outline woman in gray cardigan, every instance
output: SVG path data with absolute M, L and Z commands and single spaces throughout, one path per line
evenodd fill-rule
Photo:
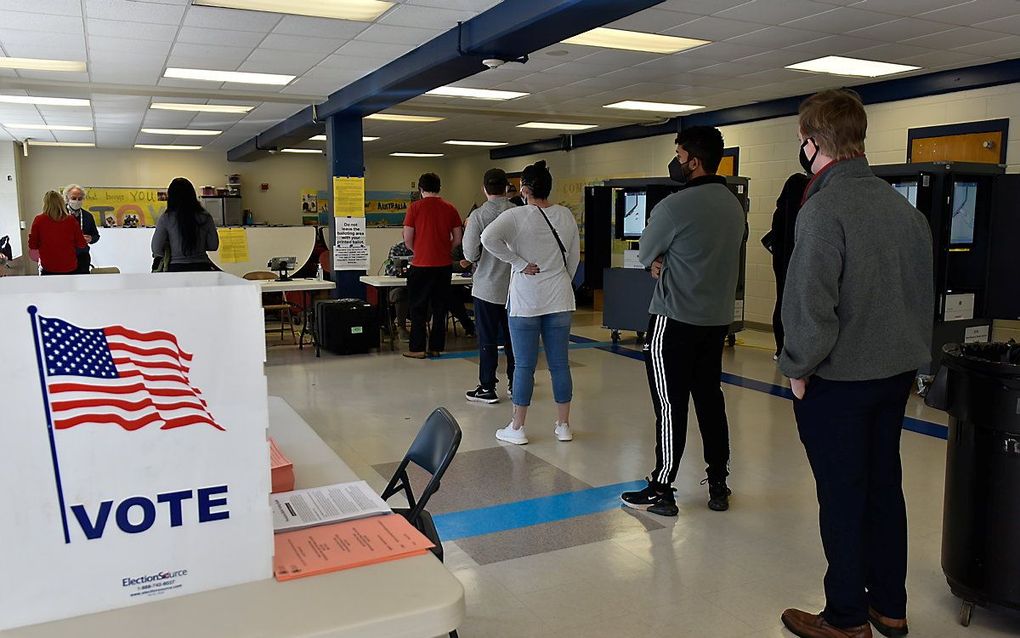
M 217 250 L 219 246 L 218 234 L 212 216 L 204 210 L 190 181 L 179 176 L 171 182 L 168 188 L 167 210 L 158 219 L 151 244 L 152 251 L 154 258 L 165 258 L 169 247 L 169 264 L 164 264 L 164 270 L 171 272 L 189 272 L 218 270 L 209 258 L 207 252 Z

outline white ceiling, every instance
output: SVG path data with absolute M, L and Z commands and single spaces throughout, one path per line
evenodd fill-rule
M 101 147 L 129 147 L 136 143 L 196 143 L 224 152 L 305 107 L 494 5 L 499 0 L 402 0 L 373 24 L 191 6 L 186 0 L 0 0 L 0 53 L 10 56 L 88 60 L 89 73 L 75 74 L 0 70 L 0 93 L 92 98 L 92 109 L 0 104 L 0 122 L 92 125 L 95 133 L 27 133 L 38 140 L 95 141 Z M 668 56 L 559 44 L 535 53 L 525 65 L 511 63 L 456 83 L 461 86 L 527 91 L 531 96 L 500 103 L 420 96 L 390 111 L 442 115 L 448 119 L 431 125 L 365 121 L 365 134 L 383 138 L 365 146 L 368 156 L 396 151 L 440 151 L 454 156 L 476 150 L 441 145 L 445 139 L 480 139 L 519 143 L 552 136 L 555 132 L 518 129 L 516 125 L 529 119 L 592 122 L 604 127 L 658 119 L 655 115 L 605 110 L 602 105 L 626 99 L 695 103 L 713 109 L 801 94 L 837 84 L 853 85 L 865 81 L 788 71 L 786 65 L 825 55 L 842 55 L 922 66 L 920 74 L 1020 57 L 1020 2 L 1013 0 L 670 0 L 608 26 L 712 40 L 712 44 Z M 293 74 L 299 78 L 281 89 L 160 78 L 165 67 L 175 66 Z M 257 104 L 246 117 L 147 110 L 154 91 L 159 100 Z M 176 138 L 139 133 L 141 127 L 224 129 L 218 138 Z M 0 130 L 0 139 L 22 139 L 26 132 Z

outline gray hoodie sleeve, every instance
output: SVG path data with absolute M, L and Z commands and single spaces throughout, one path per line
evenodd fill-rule
M 209 252 L 218 250 L 219 244 L 218 230 L 214 222 L 210 216 L 204 225 L 205 235 L 205 250 Z
M 157 220 L 154 233 L 151 242 L 151 251 L 154 258 L 162 258 L 169 241 L 167 226 L 168 219 L 165 212 Z
M 481 214 L 480 209 L 477 209 L 469 215 L 466 226 L 462 242 L 464 257 L 467 260 L 476 263 L 480 260 L 482 251 L 481 236 L 482 231 Z
M 520 272 L 530 263 L 511 249 L 509 244 L 517 239 L 518 229 L 515 216 L 505 214 L 501 214 L 487 226 L 481 235 L 481 242 L 486 249 L 499 260 L 511 265 L 515 271 Z
M 661 204 L 657 204 L 653 209 L 646 226 L 640 238 L 639 249 L 639 260 L 646 268 L 650 267 L 655 260 L 666 253 L 672 243 L 676 233 L 676 226 L 671 216 L 667 214 L 667 210 Z
M 843 266 L 843 253 L 837 246 L 815 234 L 798 228 L 795 247 L 790 260 L 782 308 L 782 321 L 786 337 L 779 367 L 787 377 L 797 379 L 809 377 L 831 353 L 839 335 L 839 319 L 837 313 L 840 294 L 840 282 Z

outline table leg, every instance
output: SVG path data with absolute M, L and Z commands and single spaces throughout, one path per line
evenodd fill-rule
M 310 291 L 304 291 L 304 301 L 302 330 L 299 336 L 299 350 L 303 349 L 304 338 L 307 332 L 309 316 L 309 308 L 311 299 L 311 295 Z

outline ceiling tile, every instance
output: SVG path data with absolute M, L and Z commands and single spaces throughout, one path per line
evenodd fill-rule
M 1020 35 L 1020 13 L 1007 17 L 992 20 L 978 23 L 972 26 L 982 29 L 1003 33 L 1015 35 Z
M 33 13 L 69 17 L 73 16 L 76 17 L 81 16 L 81 0 L 32 0 L 30 3 L 25 0 L 0 0 L 0 10 L 5 11 L 24 11 L 27 9 Z
M 851 30 L 875 26 L 896 19 L 888 14 L 845 7 L 839 7 L 807 17 L 793 20 L 784 24 L 785 26 L 834 34 L 841 34 Z
M 966 53 L 983 56 L 990 56 L 1005 59 L 1011 59 L 1020 55 L 1020 36 L 1005 36 L 993 40 L 989 40 L 981 43 L 960 47 L 953 49 Z
M 179 25 L 184 14 L 186 7 L 164 4 L 141 3 L 124 0 L 85 0 L 85 10 L 88 18 L 92 18 L 172 25 Z
M 928 47 L 934 49 L 941 49 L 947 47 L 956 48 L 960 46 L 983 43 L 998 38 L 1000 34 L 970 27 L 960 27 L 937 34 L 901 40 L 905 44 Z
M 651 33 L 661 33 L 670 28 L 676 27 L 698 18 L 698 14 L 693 14 L 659 10 L 651 7 L 606 25 L 607 27 Z
M 744 21 L 773 25 L 780 25 L 791 20 L 821 13 L 830 10 L 832 6 L 809 0 L 751 0 L 751 1 L 733 8 L 718 11 L 712 15 L 726 19 L 738 19 Z
M 136 55 L 143 55 L 147 57 L 159 57 L 163 59 L 170 53 L 171 41 L 130 39 L 122 37 L 114 38 L 102 36 L 89 35 L 89 50 L 94 61 L 96 53 L 116 53 L 124 60 L 128 61 Z
M 397 44 L 374 42 L 363 42 L 355 40 L 346 43 L 336 50 L 336 54 L 340 56 L 345 56 L 349 55 L 359 57 L 380 59 L 384 59 L 388 62 L 401 56 L 414 49 L 415 45 L 403 44 Z
M 431 40 L 442 32 L 438 30 L 385 25 L 381 24 L 373 24 L 359 33 L 354 39 L 358 41 L 412 45 L 419 45 Z
M 404 0 L 404 4 L 431 7 L 436 7 L 478 12 L 482 12 L 499 4 L 501 0 Z
M 709 15 L 716 12 L 745 4 L 750 0 L 667 0 L 656 7 L 663 10 L 669 10 L 692 13 L 702 15 Z
M 265 34 L 257 32 L 239 31 L 230 31 L 208 28 L 185 26 L 180 29 L 176 40 L 176 44 L 195 44 L 246 47 L 250 50 L 254 49 L 264 38 Z
M 797 53 L 806 56 L 843 55 L 863 49 L 880 45 L 882 42 L 874 40 L 848 36 L 834 35 L 786 48 L 785 50 Z
M 114 20 L 107 20 L 90 18 L 86 22 L 86 28 L 90 37 L 122 38 L 127 36 L 133 39 L 143 40 L 148 39 L 153 40 L 172 41 L 176 34 L 178 29 L 177 25 L 172 25 L 143 22 L 129 22 Z
M 247 47 L 190 44 L 178 43 L 173 46 L 167 65 L 188 68 L 197 68 L 232 71 L 245 61 L 253 50 Z
M 459 21 L 467 21 L 476 14 L 471 11 L 460 11 L 441 8 L 409 5 L 397 5 L 377 21 L 381 24 L 399 26 L 440 29 L 445 30 L 455 27 Z
M 316 66 L 324 58 L 324 54 L 316 53 L 283 52 L 264 49 L 257 49 L 249 55 L 237 71 L 272 73 L 300 76 Z
M 772 26 L 749 34 L 728 39 L 730 42 L 750 46 L 755 46 L 769 48 L 783 48 L 800 44 L 818 39 L 818 33 L 814 32 L 777 26 Z
M 920 13 L 957 5 L 965 4 L 967 0 L 863 0 L 853 4 L 854 8 L 904 16 L 914 16 Z
M 82 33 L 82 24 L 80 19 L 56 19 L 51 15 L 43 13 L 32 13 L 25 11 L 12 11 L 0 10 L 0 32 L 8 30 L 48 32 L 53 33 Z M 78 10 L 74 17 L 80 16 L 80 5 L 76 4 Z M 19 5 L 23 10 L 26 4 L 22 1 Z
M 336 51 L 346 41 L 338 38 L 322 38 L 288 35 L 274 33 L 266 36 L 258 48 L 284 51 L 330 54 Z
M 942 33 L 951 30 L 951 26 L 941 23 L 911 18 L 903 18 L 882 24 L 855 30 L 849 30 L 848 35 L 887 42 L 900 42 L 906 39 Z
M 665 34 L 715 41 L 723 40 L 757 31 L 763 28 L 761 24 L 721 18 L 706 16 L 676 27 L 665 30 Z
M 917 17 L 929 20 L 938 21 L 963 26 L 969 26 L 985 21 L 1012 16 L 1020 13 L 1020 7 L 1016 0 L 973 0 L 957 5 L 920 14 Z
M 283 19 L 282 15 L 255 11 L 234 10 L 192 5 L 188 7 L 184 20 L 184 25 L 189 26 L 227 30 L 250 31 L 259 32 L 268 34 Z

